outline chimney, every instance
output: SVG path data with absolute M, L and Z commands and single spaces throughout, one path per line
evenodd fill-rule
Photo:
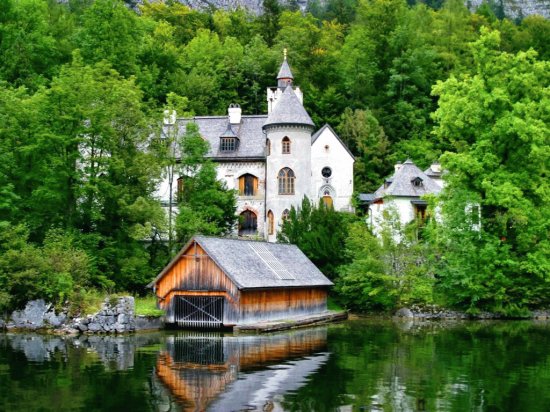
M 430 167 L 433 172 L 436 173 L 441 173 L 441 164 L 440 166 L 439 162 L 434 162 Z
M 229 108 L 228 109 L 228 115 L 230 124 L 240 124 L 241 122 L 241 118 L 242 110 L 238 104 L 230 104 Z
M 176 121 L 176 111 L 174 110 L 164 110 L 164 116 L 163 123 L 166 125 L 174 125 Z
M 401 169 L 402 165 L 402 163 L 401 162 L 397 162 L 394 167 L 395 169 L 395 173 L 396 173 Z

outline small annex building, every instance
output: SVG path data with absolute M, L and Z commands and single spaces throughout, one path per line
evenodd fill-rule
M 215 328 L 249 324 L 260 321 L 277 320 L 295 316 L 312 315 L 326 311 L 328 290 L 333 284 L 295 245 L 236 239 L 194 236 L 148 286 L 153 288 L 158 300 L 158 306 L 166 312 L 166 322 L 185 327 Z
M 377 232 L 384 218 L 384 212 L 392 208 L 397 213 L 401 224 L 405 225 L 416 219 L 424 220 L 426 216 L 427 204 L 425 195 L 438 195 L 442 189 L 443 185 L 441 166 L 435 162 L 424 172 L 414 164 L 412 160 L 408 159 L 402 164 L 398 162 L 395 166 L 395 173 L 390 177 L 373 193 L 359 194 L 359 201 L 366 209 L 370 226 Z

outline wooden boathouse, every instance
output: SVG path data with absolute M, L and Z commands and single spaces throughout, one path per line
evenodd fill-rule
M 283 319 L 299 316 L 319 314 L 327 310 L 327 296 L 329 287 L 333 285 L 305 255 L 294 245 L 235 239 L 195 236 L 181 250 L 175 257 L 148 286 L 153 288 L 158 300 L 158 306 L 166 312 L 166 322 L 184 327 L 215 328 L 249 324 L 257 322 Z

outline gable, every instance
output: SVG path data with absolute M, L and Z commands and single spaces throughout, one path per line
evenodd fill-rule
M 324 147 L 327 145 L 333 149 L 330 150 L 337 151 L 341 151 L 346 153 L 351 159 L 353 163 L 355 160 L 354 156 L 348 148 L 335 132 L 330 125 L 327 124 L 320 129 L 312 136 L 312 156 L 313 154 L 313 150 L 320 153 L 324 151 Z

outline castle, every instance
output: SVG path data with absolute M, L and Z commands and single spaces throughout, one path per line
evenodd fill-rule
M 287 217 L 292 206 L 299 207 L 305 195 L 315 203 L 321 201 L 339 211 L 352 211 L 351 201 L 353 192 L 353 155 L 328 124 L 317 130 L 312 120 L 303 105 L 303 95 L 300 89 L 293 84 L 294 78 L 287 60 L 286 52 L 277 77 L 277 86 L 267 89 L 268 114 L 264 115 L 243 115 L 240 107 L 235 104 L 230 105 L 227 116 L 197 116 L 192 118 L 166 119 L 164 127 L 175 127 L 177 132 L 183 135 L 189 122 L 196 122 L 201 136 L 209 142 L 210 148 L 208 155 L 216 164 L 218 179 L 225 182 L 227 187 L 238 191 L 237 210 L 239 217 L 238 236 L 254 236 L 273 242 L 283 220 Z M 164 206 L 177 197 L 174 192 L 170 197 L 170 187 L 177 192 L 177 185 L 171 185 L 166 178 L 160 186 L 158 193 Z

